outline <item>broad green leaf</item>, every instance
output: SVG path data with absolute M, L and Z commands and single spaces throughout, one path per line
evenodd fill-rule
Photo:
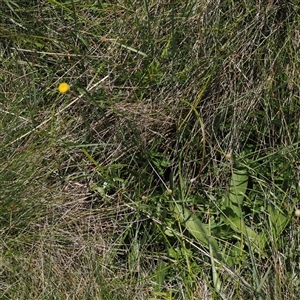
M 242 207 L 248 183 L 249 178 L 246 170 L 240 169 L 236 169 L 233 173 L 230 183 L 228 193 L 223 199 L 223 212 L 224 214 L 223 219 L 225 223 L 231 227 L 231 229 L 238 233 L 248 237 L 252 245 L 255 246 L 256 251 L 260 250 L 261 251 L 265 248 L 266 238 L 264 233 L 258 233 L 249 227 L 245 225 L 243 217 Z
M 233 172 L 229 188 L 226 204 L 227 207 L 230 207 L 237 216 L 241 216 L 241 208 L 246 191 L 248 183 L 249 178 L 246 170 L 238 170 L 238 169 Z
M 225 211 L 224 209 L 225 216 L 223 217 L 223 221 L 228 225 L 230 226 L 232 230 L 239 234 L 243 234 L 244 236 L 248 236 L 251 243 L 256 246 L 256 249 L 263 250 L 265 246 L 266 241 L 266 237 L 264 233 L 258 233 L 256 232 L 252 229 L 244 224 L 244 220 L 240 217 L 233 213 L 234 212 L 230 209 L 226 209 Z
M 281 210 L 278 208 L 277 210 L 271 203 L 268 208 L 269 216 L 271 222 L 273 234 L 275 234 L 275 238 L 276 240 L 286 227 L 287 226 L 290 219 L 288 215 L 286 214 Z
M 189 232 L 191 234 L 195 237 L 197 241 L 201 243 L 205 246 L 210 248 L 211 246 L 213 257 L 221 261 L 221 256 L 219 252 L 219 249 L 217 241 L 211 236 L 210 231 L 207 225 L 207 224 L 202 223 L 198 217 L 188 209 L 178 204 L 176 204 L 174 208 L 174 211 L 177 216 L 179 220 L 185 227 Z

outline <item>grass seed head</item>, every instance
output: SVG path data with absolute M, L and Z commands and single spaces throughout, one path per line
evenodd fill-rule
M 168 190 L 166 191 L 168 195 L 170 195 L 174 192 L 170 189 L 166 189 Z

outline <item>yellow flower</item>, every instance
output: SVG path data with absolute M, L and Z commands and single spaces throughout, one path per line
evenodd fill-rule
M 298 217 L 300 217 L 300 209 L 296 209 L 295 211 L 295 215 Z
M 63 94 L 68 92 L 70 88 L 69 84 L 68 84 L 64 82 L 62 83 L 60 83 L 58 87 L 58 91 Z

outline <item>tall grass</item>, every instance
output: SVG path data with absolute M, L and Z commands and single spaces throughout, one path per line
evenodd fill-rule
M 1 254 L 0 299 L 299 299 L 299 238 L 298 221 L 294 213 L 299 197 L 299 61 L 297 55 L 299 44 L 299 6 L 296 2 L 178 1 L 17 1 L 5 0 L 0 3 L 0 104 L 1 127 L 0 176 L 1 192 L 0 201 Z M 70 93 L 60 94 L 57 89 L 60 82 L 70 83 Z

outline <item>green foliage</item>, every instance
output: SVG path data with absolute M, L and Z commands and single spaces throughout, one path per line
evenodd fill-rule
M 1 254 L 0 299 L 295 299 L 299 299 L 300 285 L 298 278 L 299 252 L 298 217 L 293 216 L 299 197 L 299 73 L 298 48 L 299 6 L 291 2 L 251 2 L 151 1 L 19 1 L 5 0 L 0 3 L 0 135 L 0 202 Z M 70 84 L 70 92 L 63 95 L 56 90 L 61 81 Z

